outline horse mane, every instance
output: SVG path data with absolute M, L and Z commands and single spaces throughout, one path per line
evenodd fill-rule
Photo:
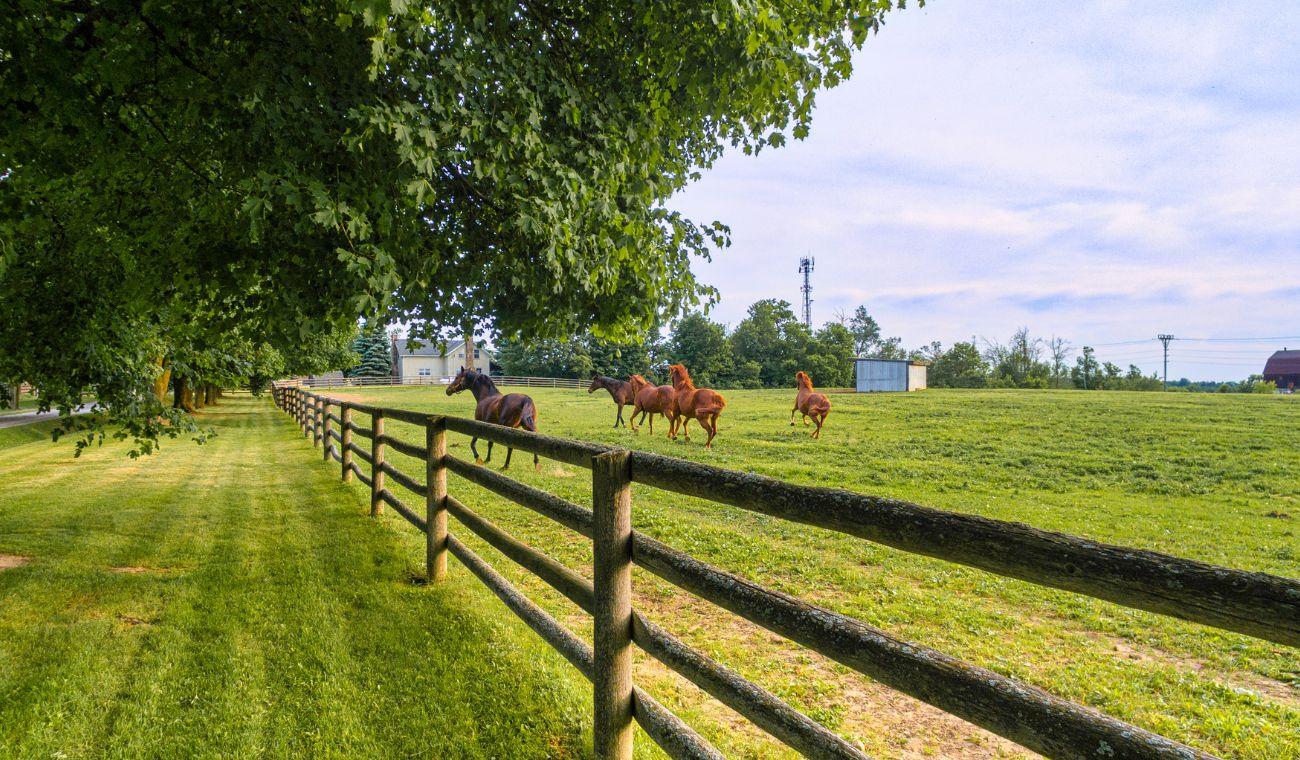
M 485 386 L 487 390 L 489 390 L 499 395 L 500 391 L 488 374 L 480 372 L 476 370 L 470 370 L 466 373 L 474 375 L 471 381 L 471 387 Z
M 809 375 L 805 372 L 799 370 L 796 374 L 797 383 L 801 387 L 806 387 L 811 390 L 813 389 L 813 384 Z
M 681 364 L 674 364 L 669 367 L 671 377 L 674 369 L 679 370 L 683 385 L 694 387 L 693 382 L 686 367 Z

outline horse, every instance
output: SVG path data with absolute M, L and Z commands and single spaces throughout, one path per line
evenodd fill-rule
M 794 415 L 796 411 L 802 413 L 804 424 L 807 424 L 810 417 L 817 426 L 810 437 L 819 440 L 822 427 L 831 410 L 830 400 L 823 394 L 815 392 L 810 376 L 802 371 L 798 371 L 796 375 L 798 390 L 794 406 L 790 418 L 790 425 L 795 426 Z
M 629 379 L 629 383 L 635 387 L 634 408 L 631 418 L 633 432 L 639 432 L 639 425 L 644 423 L 649 416 L 650 434 L 653 435 L 653 419 L 656 414 L 661 414 L 672 423 L 676 417 L 674 405 L 675 391 L 671 385 L 654 386 L 640 374 L 634 374 Z M 637 413 L 641 413 L 641 420 L 637 420 Z
M 476 399 L 475 420 L 512 428 L 520 427 L 531 432 L 536 432 L 537 409 L 534 402 L 528 395 L 513 393 L 503 395 L 488 375 L 462 367 L 446 391 L 448 396 L 468 389 Z M 480 459 L 475 445 L 479 437 L 473 436 L 470 446 L 478 465 L 490 462 L 493 443 L 489 438 L 486 460 Z M 508 446 L 506 460 L 501 470 L 509 468 L 513 448 Z M 534 453 L 535 471 L 540 469 L 538 454 Z
M 631 382 L 597 374 L 593 374 L 592 380 L 587 392 L 592 393 L 601 388 L 607 390 L 617 405 L 617 414 L 614 428 L 617 429 L 620 425 L 627 426 L 623 419 L 623 409 L 625 405 L 634 403 L 636 388 Z
M 668 367 L 674 390 L 674 408 L 676 415 L 669 437 L 675 439 L 677 425 L 680 425 L 684 437 L 689 441 L 687 426 L 691 418 L 696 419 L 709 435 L 704 448 L 711 449 L 711 443 L 717 432 L 717 420 L 727 403 L 722 395 L 711 389 L 695 387 L 686 368 L 680 364 L 675 364 Z

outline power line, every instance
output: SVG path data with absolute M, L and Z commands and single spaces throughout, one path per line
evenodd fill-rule
M 1174 340 L 1175 336 L 1171 334 L 1159 334 L 1158 337 L 1163 346 L 1163 381 L 1165 389 L 1168 390 L 1168 378 L 1169 348 L 1170 342 Z

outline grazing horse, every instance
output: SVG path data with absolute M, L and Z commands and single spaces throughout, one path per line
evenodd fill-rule
M 488 375 L 462 367 L 446 391 L 449 396 L 468 389 L 476 399 L 475 420 L 512 428 L 520 427 L 531 432 L 536 432 L 537 409 L 533 401 L 528 395 L 513 393 L 503 395 Z M 489 438 L 486 460 L 480 459 L 476 447 L 478 436 L 473 436 L 470 446 L 478 465 L 490 462 L 493 443 Z M 501 470 L 509 468 L 513 448 L 508 446 L 506 460 Z M 534 452 L 534 467 L 539 470 L 539 456 Z
M 631 418 L 633 432 L 639 432 L 639 425 L 644 423 L 649 416 L 649 432 L 653 436 L 653 419 L 656 414 L 661 414 L 670 422 L 674 422 L 676 415 L 674 404 L 675 391 L 671 385 L 654 386 L 641 375 L 633 374 L 628 381 L 635 387 L 634 408 Z M 637 420 L 637 413 L 641 414 L 641 420 Z
M 819 440 L 822 427 L 832 408 L 829 399 L 823 394 L 815 392 L 810 376 L 802 371 L 798 371 L 796 375 L 798 390 L 794 406 L 791 413 L 790 425 L 795 426 L 794 415 L 797 410 L 803 417 L 806 426 L 810 417 L 816 425 L 811 437 Z
M 705 448 L 711 448 L 711 443 L 717 432 L 717 420 L 727 403 L 722 395 L 711 389 L 695 387 L 686 368 L 680 364 L 675 364 L 668 367 L 674 390 L 674 407 L 676 415 L 670 434 L 670 438 L 675 438 L 678 424 L 684 436 L 689 441 L 687 426 L 691 418 L 698 420 L 708 435 Z
M 619 380 L 615 378 L 594 374 L 587 392 L 592 393 L 601 388 L 607 390 L 617 405 L 617 414 L 614 428 L 618 428 L 621 423 L 624 427 L 628 427 L 623 418 L 623 409 L 625 405 L 634 403 L 636 389 L 632 382 Z

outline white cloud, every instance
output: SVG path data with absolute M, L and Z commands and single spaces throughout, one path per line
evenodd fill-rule
M 1293 263 L 1300 248 L 1300 46 L 1300 4 L 1257 4 L 1096 2 L 1072 4 L 962 0 L 897 13 L 856 59 L 856 74 L 846 85 L 821 95 L 810 139 L 754 158 L 730 155 L 680 198 L 679 207 L 698 220 L 720 219 L 732 225 L 734 245 L 699 272 L 724 295 L 717 316 L 733 323 L 757 297 L 797 299 L 796 260 L 807 251 L 818 257 L 814 280 L 817 318 L 830 319 L 835 308 L 867 303 L 886 327 L 912 343 L 1007 333 L 1019 325 L 1070 336 L 1076 343 L 1124 340 L 1166 330 L 1243 336 L 1278 332 L 1272 325 L 1300 322 L 1295 296 L 1300 285 Z M 1223 374 L 1207 363 L 1201 375 Z

